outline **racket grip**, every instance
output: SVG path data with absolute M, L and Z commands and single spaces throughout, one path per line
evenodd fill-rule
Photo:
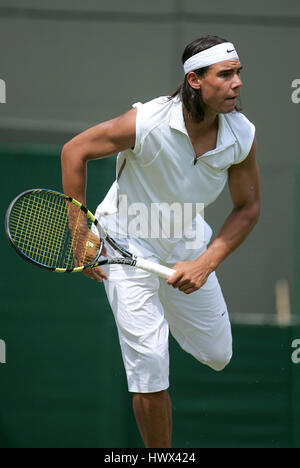
M 137 258 L 136 261 L 136 267 L 149 272 L 152 273 L 156 274 L 160 277 L 166 279 L 167 279 L 174 274 L 176 270 L 169 268 L 151 261 L 143 259 L 144 258 Z

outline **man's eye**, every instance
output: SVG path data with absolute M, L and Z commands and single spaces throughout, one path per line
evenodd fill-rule
M 233 75 L 233 72 L 224 72 L 219 76 L 226 78 L 227 77 L 231 77 L 229 76 Z M 241 70 L 237 70 L 237 74 L 239 75 L 241 74 Z

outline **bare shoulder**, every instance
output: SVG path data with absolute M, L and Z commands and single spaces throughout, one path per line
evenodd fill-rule
M 89 130 L 94 131 L 96 135 L 98 129 L 101 133 L 104 132 L 108 139 L 112 140 L 117 141 L 121 139 L 130 140 L 135 137 L 136 129 L 136 125 L 137 109 L 133 108 L 125 113 L 111 120 L 102 123 Z
M 106 123 L 110 123 L 120 129 L 126 129 L 130 131 L 135 131 L 136 126 L 137 110 L 136 108 L 132 108 L 132 109 L 110 121 Z
M 238 172 L 242 170 L 245 170 L 257 167 L 257 161 L 256 157 L 257 151 L 257 140 L 255 135 L 253 141 L 253 142 L 249 153 L 245 159 L 241 162 L 237 164 L 232 165 L 229 170 L 229 175 L 235 172 Z
M 65 152 L 78 152 L 86 159 L 97 159 L 123 151 L 134 146 L 136 137 L 136 120 L 137 110 L 134 108 L 123 114 L 111 120 L 105 121 L 88 129 L 75 137 L 65 145 Z
M 135 143 L 136 135 L 136 128 L 137 110 L 138 109 L 134 108 L 112 120 L 108 121 L 103 124 L 103 128 L 106 132 L 107 137 L 112 143 L 116 145 L 118 151 L 121 151 L 130 148 L 134 147 Z
M 241 163 L 231 166 L 228 171 L 229 177 L 229 187 L 232 199 L 236 207 L 258 202 L 260 197 L 260 193 L 259 170 L 256 158 L 257 142 L 255 137 L 250 151 L 248 155 Z

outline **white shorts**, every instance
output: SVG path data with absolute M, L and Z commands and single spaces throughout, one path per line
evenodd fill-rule
M 232 341 L 231 328 L 226 305 L 216 274 L 212 273 L 203 287 L 194 293 L 187 295 L 168 285 L 166 281 L 154 275 L 129 266 L 115 265 L 107 265 L 102 268 L 110 279 L 104 282 L 106 293 L 116 321 L 124 365 L 127 374 L 128 388 L 130 392 L 147 393 L 164 390 L 169 387 L 169 351 L 168 340 L 169 330 L 175 339 L 184 350 L 192 355 L 199 361 L 217 371 L 223 370 L 232 357 Z M 154 258 L 149 258 L 154 261 L 159 261 Z

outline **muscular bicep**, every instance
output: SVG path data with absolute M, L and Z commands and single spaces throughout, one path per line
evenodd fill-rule
M 257 143 L 255 138 L 249 154 L 245 160 L 241 163 L 230 167 L 229 172 L 229 178 L 228 180 L 231 197 L 235 208 L 249 207 L 249 210 L 253 208 L 259 211 L 260 203 L 259 171 L 256 158 Z
M 84 155 L 87 160 L 96 159 L 115 154 L 135 146 L 136 132 L 136 119 L 137 109 L 131 109 L 130 111 L 112 120 L 104 122 L 88 129 L 69 141 L 65 146 L 71 151 L 76 149 L 76 153 Z

